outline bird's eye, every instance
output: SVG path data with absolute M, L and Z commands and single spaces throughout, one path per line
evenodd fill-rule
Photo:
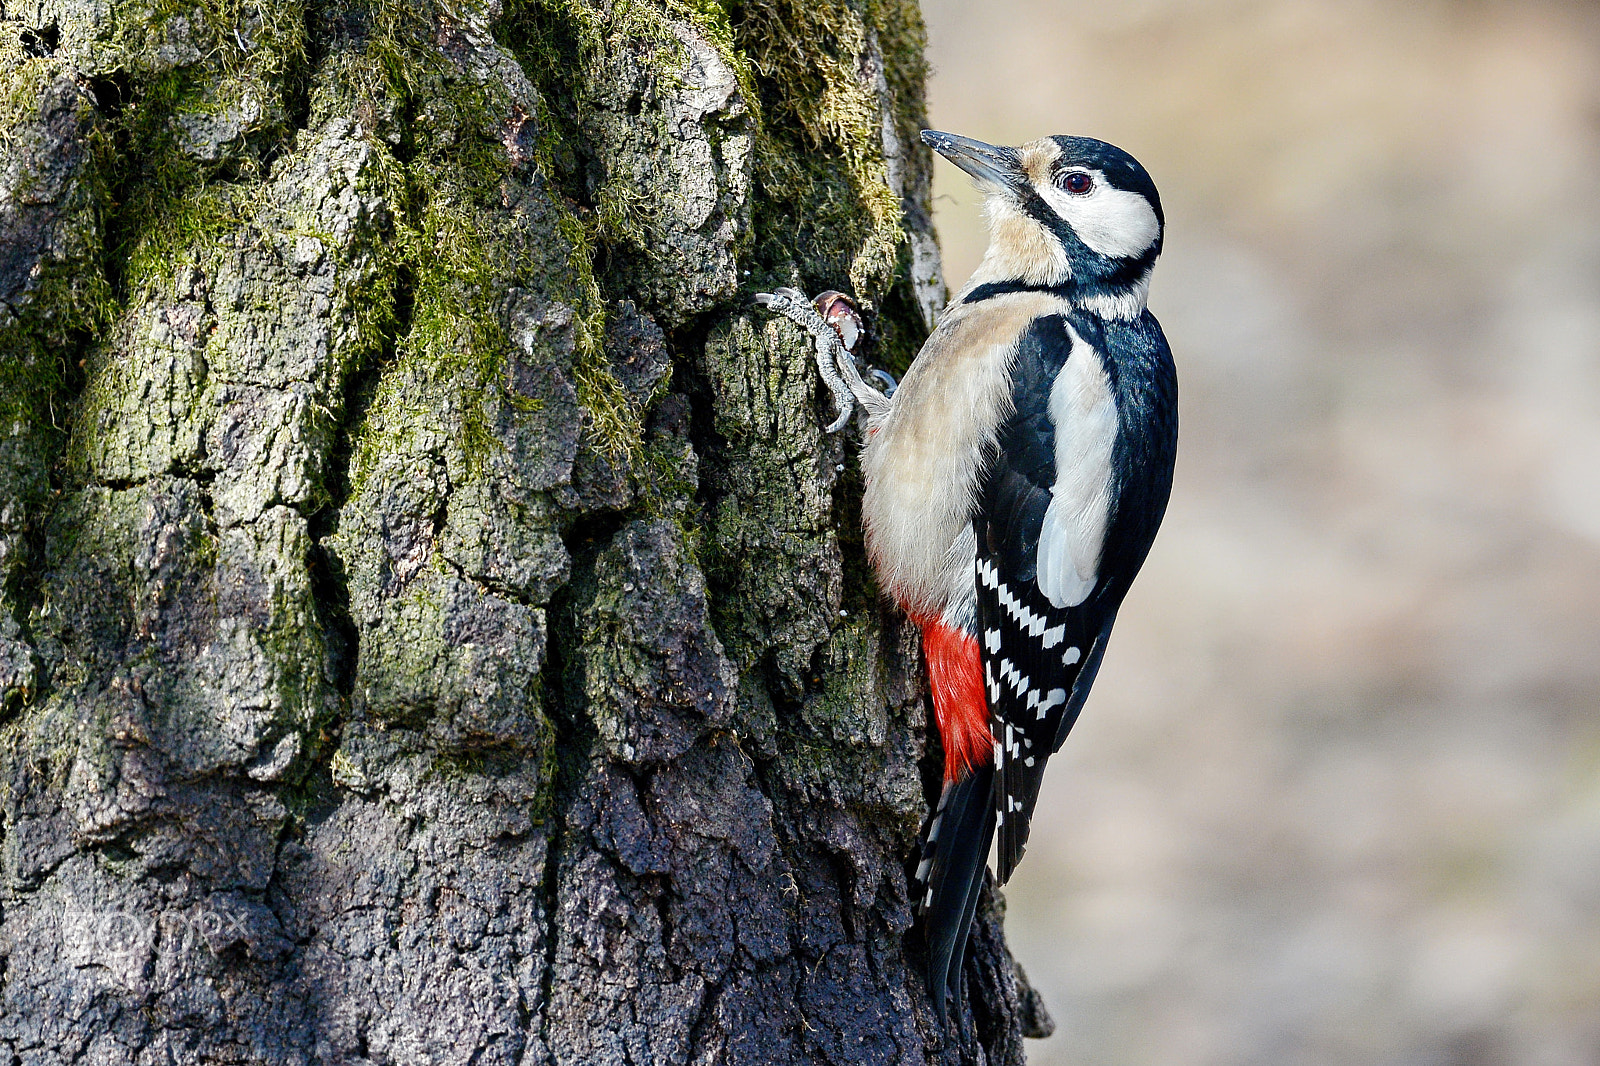
M 1073 171 L 1064 176 L 1061 181 L 1062 186 L 1070 193 L 1077 195 L 1084 195 L 1091 191 L 1095 183 L 1089 174 L 1079 171 Z

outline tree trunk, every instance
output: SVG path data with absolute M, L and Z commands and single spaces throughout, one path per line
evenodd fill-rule
M 1012 967 L 993 902 L 986 902 L 967 970 L 971 1023 L 942 1031 L 930 1010 L 907 885 L 916 833 L 939 775 L 913 629 L 880 602 L 860 550 L 855 448 L 819 432 L 832 413 L 795 328 L 747 307 L 758 289 L 850 287 L 874 319 L 877 361 L 903 370 L 944 294 L 926 211 L 929 160 L 914 138 L 922 117 L 921 21 L 913 1 L 508 1 L 6 0 L 0 47 L 0 685 L 3 689 L 0 1044 L 14 1063 L 1022 1063 L 1021 1038 L 1050 1024 Z

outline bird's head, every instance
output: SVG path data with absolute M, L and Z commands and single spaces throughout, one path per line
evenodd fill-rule
M 1033 287 L 1062 287 L 1086 297 L 1098 296 L 1142 309 L 1150 270 L 1161 248 L 1164 220 L 1158 192 L 1144 168 L 1121 148 L 1088 137 L 1052 136 L 1017 147 L 1001 147 L 942 132 L 923 131 L 922 141 L 973 177 L 986 195 L 985 212 L 990 231 L 990 246 L 968 289 L 985 284 L 1017 284 Z

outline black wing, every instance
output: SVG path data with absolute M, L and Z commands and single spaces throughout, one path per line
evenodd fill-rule
M 998 838 L 996 873 L 1004 884 L 1022 856 L 1045 765 L 1074 724 L 1095 678 L 1121 598 L 1146 555 L 1169 494 L 1176 435 L 1176 389 L 1170 354 L 1152 316 L 1124 325 L 1075 314 L 1038 319 L 1021 339 L 1011 380 L 1015 414 L 1000 429 L 997 452 L 987 471 L 975 524 L 978 640 L 985 673 L 995 758 L 994 797 Z M 1108 524 L 1097 584 L 1081 605 L 1055 608 L 1037 588 L 1037 544 L 1055 480 L 1055 427 L 1048 413 L 1050 390 L 1069 357 L 1101 359 L 1118 409 L 1118 433 L 1113 447 Z M 1067 321 L 1082 341 L 1075 349 Z
M 1022 581 L 1002 567 L 1004 551 L 988 551 L 980 533 L 977 567 L 977 617 L 994 746 L 994 802 L 998 837 L 996 871 L 999 882 L 1006 883 L 1022 856 L 1046 761 L 1058 748 L 1076 720 L 1099 665 L 1115 613 L 1093 597 L 1077 608 L 1054 609 L 1031 578 Z

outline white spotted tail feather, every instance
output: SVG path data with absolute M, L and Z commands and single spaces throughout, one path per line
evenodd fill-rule
M 958 986 L 965 945 L 983 886 L 984 861 L 995 832 L 996 809 L 992 801 L 995 777 L 992 765 L 975 766 L 961 781 L 946 781 L 938 806 L 924 833 L 924 847 L 914 881 L 928 936 L 930 994 L 942 1022 L 949 990 Z

